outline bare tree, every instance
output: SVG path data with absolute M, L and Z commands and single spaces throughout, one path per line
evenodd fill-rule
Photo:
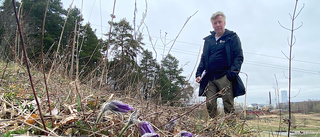
M 289 66 L 288 79 L 289 83 L 288 85 L 289 95 L 288 99 L 289 99 L 288 103 L 289 111 L 288 128 L 288 137 L 290 136 L 291 118 L 291 100 L 290 102 L 291 94 L 291 78 L 292 60 L 293 59 L 292 52 L 292 48 L 295 43 L 296 40 L 294 35 L 294 31 L 302 27 L 303 23 L 301 23 L 301 25 L 297 27 L 295 27 L 295 21 L 296 19 L 299 15 L 304 7 L 304 3 L 303 6 L 298 13 L 297 10 L 298 0 L 296 0 L 295 5 L 293 12 L 293 15 L 289 14 L 291 18 L 291 28 L 284 27 L 279 21 L 280 26 L 285 29 L 290 31 L 291 32 L 290 39 L 288 39 L 289 49 L 289 56 L 288 56 L 283 53 L 287 58 L 289 61 Z

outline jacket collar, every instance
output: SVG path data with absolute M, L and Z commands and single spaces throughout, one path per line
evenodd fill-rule
M 225 29 L 225 32 L 223 36 L 221 36 L 221 40 L 222 39 L 225 37 L 231 36 L 232 35 L 236 33 L 227 29 Z M 214 38 L 216 33 L 214 31 L 210 31 L 211 35 L 207 36 L 208 37 L 203 38 L 204 40 Z

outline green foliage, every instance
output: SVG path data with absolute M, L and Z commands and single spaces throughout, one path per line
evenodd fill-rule
M 13 137 L 12 133 L 9 131 L 3 134 L 1 134 L 1 137 Z
M 46 5 L 47 1 L 45 0 L 40 0 L 36 1 L 32 0 L 23 0 L 23 9 L 22 16 L 28 18 L 24 18 L 24 22 L 25 22 L 23 27 L 24 29 L 26 39 L 25 42 L 26 45 L 30 45 L 28 49 L 27 48 L 29 55 L 33 59 L 34 59 L 38 60 L 40 56 L 41 38 L 42 27 L 44 15 L 46 9 Z M 49 2 L 49 8 L 47 12 L 46 19 L 44 41 L 44 53 L 48 52 L 53 43 L 59 40 L 64 21 L 63 17 L 61 16 L 65 16 L 67 12 L 62 8 L 62 3 L 58 0 L 53 0 Z M 55 44 L 54 49 L 57 45 Z M 66 41 L 66 39 L 62 40 Z M 53 50 L 51 50 L 52 54 Z
M 124 19 L 123 19 L 119 22 L 109 22 L 109 24 L 112 24 L 113 28 L 112 32 L 110 34 L 106 34 L 111 36 L 110 41 L 110 46 L 113 54 L 114 53 L 115 54 L 115 58 L 119 60 L 126 60 L 128 64 L 129 62 L 133 63 L 135 58 L 136 58 L 138 53 L 141 53 L 142 48 L 141 45 L 143 45 L 141 35 L 138 36 L 141 36 L 137 39 L 134 39 L 132 34 L 133 30 L 133 29 L 128 22 Z
M 168 101 L 177 101 L 183 98 L 188 99 L 192 96 L 193 89 L 187 81 L 186 83 L 185 77 L 180 75 L 184 69 L 180 68 L 179 67 L 179 61 L 174 57 L 170 54 L 167 57 L 162 60 L 162 64 L 160 73 L 160 77 L 157 83 L 159 85 L 156 90 L 161 92 L 162 103 L 164 103 Z M 174 105 L 173 102 L 170 102 L 170 105 Z
M 16 95 L 16 92 L 8 92 L 12 90 L 6 90 L 6 91 L 3 96 L 4 97 L 10 100 L 14 99 Z
M 160 77 L 157 83 L 158 84 L 157 89 L 157 91 L 160 91 L 161 95 L 162 103 L 165 103 L 169 101 L 173 101 L 176 100 L 175 97 L 176 96 L 178 91 L 177 92 L 177 88 L 174 87 L 174 84 L 172 84 L 172 80 L 171 82 L 168 77 L 164 74 L 166 73 L 161 72 L 160 75 Z M 172 105 L 174 104 L 169 104 Z
M 91 130 L 90 127 L 89 127 L 82 121 L 80 120 L 76 122 L 77 128 L 72 129 L 72 135 L 74 135 L 74 133 L 78 132 L 78 134 L 82 135 L 86 135 L 89 133 L 86 131 L 90 131 Z
M 186 101 L 191 97 L 193 89 L 181 74 L 183 69 L 179 67 L 179 61 L 171 55 L 162 60 L 160 66 L 153 57 L 151 52 L 143 49 L 142 34 L 133 35 L 135 33 L 129 22 L 123 19 L 118 22 L 108 22 L 113 26 L 110 34 L 106 34 L 110 39 L 104 41 L 97 38 L 95 31 L 91 27 L 89 23 L 82 26 L 83 19 L 78 8 L 72 8 L 67 16 L 67 10 L 63 9 L 61 0 L 50 0 L 46 16 L 46 20 L 44 28 L 44 42 L 43 40 L 45 59 L 46 63 L 45 68 L 47 72 L 51 67 L 52 60 L 56 60 L 60 61 L 63 70 L 61 72 L 65 74 L 72 74 L 71 78 L 75 78 L 73 76 L 78 69 L 80 81 L 85 83 L 94 78 L 100 78 L 103 69 L 101 66 L 102 62 L 106 59 L 107 65 L 107 76 L 103 85 L 110 85 L 115 90 L 140 92 L 146 98 L 157 98 L 161 95 L 162 101 L 177 101 L 181 99 Z M 22 0 L 21 19 L 24 37 L 25 37 L 25 44 L 28 45 L 27 50 L 31 63 L 39 66 L 41 58 L 41 42 L 42 28 L 47 1 L 45 0 Z M 7 43 L 0 39 L 0 52 L 7 53 L 9 46 L 14 44 L 9 42 L 14 41 L 16 25 L 8 25 L 15 21 L 14 18 L 10 0 L 5 0 L 4 5 L 0 7 L 0 19 L 9 18 L 0 23 L 0 36 L 6 36 Z M 115 55 L 105 59 L 102 54 L 108 51 L 108 55 Z M 137 58 L 139 54 L 143 55 L 140 64 L 137 63 Z M 58 43 L 61 41 L 59 51 L 57 52 Z M 56 52 L 60 58 L 55 58 Z M 19 1 L 16 6 L 20 6 Z M 38 90 L 38 95 L 42 96 Z M 79 66 L 72 67 L 77 64 Z M 16 81 L 20 80 L 16 77 Z
M 13 131 L 9 131 L 3 134 L 1 134 L 1 137 L 13 137 L 13 134 L 23 134 L 27 133 L 28 129 L 27 127 L 22 128 L 24 127 L 22 127 L 18 129 Z
M 80 96 L 77 96 L 77 106 L 78 104 L 77 111 L 79 111 L 80 113 L 81 109 L 81 101 Z
M 132 33 L 133 33 L 133 29 L 128 22 L 124 19 L 123 19 L 119 22 L 109 22 L 109 24 L 112 24 L 113 28 L 111 33 L 106 35 L 110 35 L 109 43 L 110 45 L 111 51 L 111 55 L 114 55 L 113 59 L 110 63 L 109 61 L 111 71 L 108 73 L 110 80 L 114 80 L 113 86 L 115 90 L 124 90 L 130 88 L 130 90 L 134 90 L 139 87 L 137 87 L 137 83 L 140 78 L 139 68 L 137 62 L 136 64 L 136 60 L 137 54 L 141 53 L 142 48 L 141 45 L 143 45 L 141 36 L 140 38 L 134 39 Z M 106 49 L 110 47 L 104 47 L 105 49 L 103 50 L 108 50 Z
M 155 85 L 154 84 L 156 80 L 158 75 L 160 68 L 159 64 L 157 63 L 155 59 L 153 59 L 152 52 L 147 51 L 149 50 L 144 50 L 142 54 L 142 59 L 140 64 L 140 68 L 142 77 L 141 81 L 143 82 L 143 90 L 142 88 L 144 98 L 149 98 L 155 94 L 152 92 Z
M 91 27 L 90 24 L 86 24 L 84 28 L 86 28 L 85 29 L 84 33 L 81 33 L 79 44 L 81 41 L 81 46 L 79 58 L 79 67 L 81 74 L 80 78 L 82 79 L 86 77 L 85 76 L 89 75 L 92 71 L 94 71 L 96 67 L 100 64 L 100 60 L 102 57 L 100 50 L 102 47 L 102 42 L 99 40 L 98 39 Z M 95 74 L 100 74 L 99 71 L 95 71 Z
M 17 130 L 13 131 L 12 130 L 12 134 L 25 134 L 28 130 L 28 128 L 26 127 L 22 128 L 21 128 Z
M 43 46 L 44 44 L 44 54 L 46 54 L 49 59 L 54 59 L 55 53 L 57 49 L 60 38 L 61 38 L 60 48 L 59 47 L 58 55 L 70 58 L 76 58 L 70 56 L 72 52 L 80 54 L 79 56 L 79 68 L 82 73 L 83 78 L 95 69 L 98 65 L 101 58 L 101 48 L 102 43 L 97 38 L 89 23 L 82 27 L 81 23 L 83 19 L 78 8 L 74 8 L 70 9 L 70 13 L 67 18 L 67 11 L 62 6 L 61 0 L 50 0 L 46 16 Z M 33 64 L 39 64 L 41 51 L 41 37 L 44 15 L 46 8 L 47 0 L 22 0 L 23 3 L 22 8 L 22 17 L 20 21 L 23 22 L 22 30 L 25 37 L 25 43 L 27 46 L 27 51 L 31 62 L 36 62 Z M 9 0 L 5 0 L 4 5 L 0 7 L 0 19 L 4 21 L 0 21 L 0 37 L 5 36 L 6 41 L 1 41 L 4 39 L 0 39 L 1 48 L 0 49 L 0 53 L 9 54 L 9 46 L 15 45 L 9 42 L 14 41 L 16 25 L 11 25 L 15 20 L 12 8 L 12 2 Z M 50 68 L 51 61 L 48 61 L 46 65 L 46 69 Z M 17 9 L 21 3 L 17 1 Z M 64 26 L 64 31 L 62 37 L 61 34 Z M 75 51 L 75 46 L 77 46 L 78 51 Z M 66 20 L 66 26 L 63 25 Z M 70 64 L 66 64 L 67 68 Z M 70 71 L 76 71 L 75 69 Z M 71 63 L 75 63 L 75 61 Z
M 13 45 L 15 37 L 16 31 L 15 33 L 16 27 L 16 26 L 11 24 L 15 24 L 16 23 L 14 15 L 13 7 L 12 2 L 11 0 L 4 0 L 2 4 L 2 6 L 0 6 L 0 56 L 1 54 L 0 58 L 3 59 L 11 59 L 9 56 L 10 52 L 11 54 L 10 46 Z M 19 6 L 20 4 L 18 3 L 15 5 Z
M 14 97 L 15 102 L 19 105 L 22 110 L 24 110 L 24 108 L 19 101 L 15 98 Z

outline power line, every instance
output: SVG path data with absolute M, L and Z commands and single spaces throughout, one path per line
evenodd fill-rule
M 288 60 L 288 59 L 284 57 L 280 57 L 268 55 L 254 53 L 248 52 L 243 52 L 245 53 L 254 55 L 268 57 L 278 59 Z M 292 61 L 305 63 L 314 64 L 320 65 L 320 63 L 316 62 L 307 61 L 303 60 L 299 60 L 293 59 Z
M 245 54 L 250 54 L 252 55 L 265 57 L 277 59 L 286 60 L 288 59 L 284 57 L 273 56 L 271 55 L 260 54 L 249 52 L 244 51 Z M 190 51 L 182 49 L 178 49 L 174 47 L 173 47 L 172 51 L 175 51 L 173 52 L 189 55 L 198 56 L 198 54 L 192 51 Z M 320 63 L 316 62 L 301 60 L 294 59 L 291 61 L 305 63 L 316 65 L 320 65 Z M 199 48 L 204 45 L 202 44 L 198 44 L 182 41 L 177 40 L 176 43 L 181 43 L 190 45 L 199 46 Z M 319 74 L 312 70 L 300 69 L 296 70 L 298 71 L 301 70 L 305 70 L 307 72 L 311 72 L 313 74 Z M 155 45 L 155 48 L 158 49 L 163 50 L 163 46 L 157 45 Z M 146 44 L 145 46 L 152 48 L 152 47 L 151 43 L 145 43 Z M 156 36 L 151 36 L 149 37 L 154 38 L 161 39 L 160 37 Z M 255 63 L 256 65 L 260 64 L 262 66 L 267 66 L 263 63 Z M 168 43 L 165 44 L 171 44 L 169 43 L 174 39 L 165 39 L 169 41 L 171 41 Z M 270 64 L 268 64 L 270 65 L 266 65 L 270 67 L 275 66 Z M 96 26 L 100 26 L 102 25 L 93 24 L 92 25 Z M 245 61 L 248 62 L 250 65 L 250 61 Z M 147 46 L 147 44 L 151 45 L 149 46 Z M 282 69 L 283 69 L 283 67 L 279 67 Z M 146 35 L 144 36 L 148 36 L 150 35 Z M 106 26 L 101 26 L 104 27 Z M 252 61 L 251 63 L 253 63 Z
M 287 60 L 287 58 L 283 57 L 274 56 L 270 55 L 260 54 L 249 52 L 244 51 L 245 54 L 250 54 L 260 56 L 272 58 L 278 59 L 282 59 Z M 292 61 L 305 63 L 314 64 L 320 65 L 320 63 L 319 62 L 315 62 L 302 60 L 293 59 Z M 180 41 L 175 41 L 178 43 L 182 43 L 192 45 L 200 46 L 200 47 L 204 45 L 202 44 L 197 44 L 188 42 Z M 189 51 L 181 49 L 177 49 L 180 51 L 184 51 L 189 53 L 187 54 L 191 54 L 195 52 L 192 51 Z M 151 36 L 151 37 L 156 38 L 161 38 L 156 36 Z M 171 40 L 169 39 L 168 39 L 166 40 Z M 160 46 L 158 45 L 157 45 L 155 46 Z
M 278 59 L 287 60 L 287 58 L 274 56 L 262 54 L 253 53 L 249 52 L 243 52 L 246 54 L 251 54 L 253 55 L 266 57 L 271 58 Z M 195 53 L 195 52 L 182 49 L 178 49 L 174 47 L 174 49 L 173 47 L 174 51 L 180 53 L 185 54 L 198 56 L 199 55 Z M 317 65 L 320 65 L 320 63 L 316 62 L 307 61 L 303 60 L 299 60 L 293 59 L 292 61 L 305 63 Z M 197 44 L 185 42 L 176 41 L 180 43 L 184 43 L 194 45 L 199 45 Z M 162 49 L 163 51 L 163 46 L 157 45 L 154 46 L 158 49 Z M 144 44 L 149 44 L 150 46 L 147 47 L 151 47 L 151 45 L 150 43 L 146 43 Z
M 244 53 L 249 54 L 260 56 L 268 57 L 272 58 L 281 59 L 286 59 L 288 58 L 282 57 L 272 56 L 270 55 L 260 54 L 248 52 L 244 51 Z M 298 60 L 294 59 L 292 61 L 300 62 L 305 63 L 315 64 L 320 65 L 320 63 L 316 62 L 302 60 Z M 203 46 L 202 44 L 198 44 L 182 41 L 176 40 L 178 41 L 175 42 L 180 43 L 188 44 L 190 45 Z M 104 28 L 108 28 L 105 26 L 103 26 L 95 24 L 91 24 L 91 25 L 98 26 Z M 156 36 L 151 36 L 149 37 L 161 39 L 160 37 Z M 165 39 L 171 41 L 174 39 Z M 148 36 L 150 35 L 146 35 L 144 36 Z
M 257 62 L 252 61 L 248 60 L 245 60 L 245 64 L 253 65 L 263 67 L 265 67 L 277 69 L 283 69 L 288 70 L 288 68 L 287 66 L 283 66 L 272 64 Z M 320 75 L 320 72 L 314 71 L 316 70 L 311 70 L 299 68 L 292 68 L 292 71 L 306 73 L 311 74 L 315 74 Z M 180 49 L 177 49 L 173 48 L 172 51 L 178 53 L 184 54 L 187 55 L 198 56 L 198 54 L 194 52 L 189 51 Z M 273 56 L 265 55 L 265 58 L 266 57 L 270 57 L 278 59 L 284 59 L 286 58 L 282 58 Z M 156 45 L 155 48 L 158 49 L 163 50 L 163 47 L 158 45 Z M 315 64 L 319 64 L 318 63 L 306 62 L 302 61 L 305 63 Z M 145 44 L 149 44 L 151 45 L 146 47 L 152 48 L 151 44 L 149 43 L 145 43 Z M 260 55 L 260 56 L 264 56 L 264 55 Z M 255 54 L 257 55 L 259 55 L 260 54 Z M 254 54 L 256 53 L 252 53 Z M 296 59 L 295 61 L 297 61 Z
M 287 58 L 283 57 L 274 56 L 262 54 L 260 54 L 249 52 L 244 51 L 245 54 L 250 54 L 260 56 L 272 58 L 278 59 L 282 59 L 287 60 Z M 305 63 L 314 64 L 320 65 L 320 63 L 316 62 L 301 60 L 293 59 L 292 61 Z M 175 42 L 180 43 L 192 45 L 198 46 L 200 47 L 204 45 L 202 44 L 198 44 L 182 41 L 176 40 L 178 41 Z M 185 50 L 184 51 L 189 53 L 187 54 L 191 54 L 194 52 Z M 160 37 L 156 36 L 151 36 L 149 37 L 156 38 L 160 39 Z M 174 39 L 165 39 L 171 41 Z M 183 49 L 178 49 L 179 51 Z M 99 26 L 101 25 L 97 25 L 95 26 Z M 148 36 L 150 35 L 146 35 L 144 36 Z M 148 43 L 148 44 L 152 45 L 149 43 Z M 155 45 L 158 46 L 160 45 Z
M 258 62 L 249 61 L 245 61 L 245 64 L 253 65 L 258 66 L 271 68 L 278 69 L 283 69 L 288 70 L 288 67 L 287 66 L 283 66 L 271 64 L 260 63 Z M 292 71 L 306 73 L 320 75 L 320 72 L 314 71 L 316 70 L 311 70 L 299 68 L 292 68 Z

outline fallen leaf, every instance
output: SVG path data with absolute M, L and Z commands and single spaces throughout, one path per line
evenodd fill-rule
M 63 119 L 58 123 L 57 124 L 56 126 L 62 126 L 66 124 L 68 124 L 78 120 L 79 118 L 78 117 L 75 113 L 73 114 L 72 114 L 67 117 Z
M 39 115 L 35 114 L 31 114 L 31 116 L 27 118 L 26 122 L 33 125 L 35 122 L 35 120 L 39 118 Z

